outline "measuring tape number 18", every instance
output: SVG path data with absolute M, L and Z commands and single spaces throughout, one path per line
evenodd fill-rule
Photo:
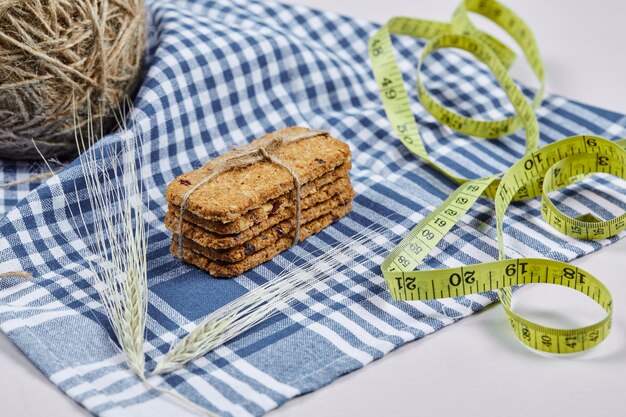
M 504 252 L 503 223 L 506 210 L 512 201 L 519 201 L 542 196 L 542 216 L 547 223 L 564 234 L 578 239 L 605 239 L 626 229 L 626 213 L 605 222 L 590 215 L 573 218 L 560 211 L 548 198 L 548 193 L 565 187 L 595 173 L 604 173 L 626 179 L 626 141 L 613 142 L 596 136 L 574 136 L 538 149 L 539 129 L 534 110 L 541 104 L 544 82 L 544 70 L 535 39 L 530 29 L 515 13 L 494 0 L 466 0 L 457 9 L 450 24 L 407 18 L 393 18 L 369 40 L 369 54 L 386 113 L 398 137 L 411 152 L 461 185 L 440 206 L 421 221 L 383 261 L 381 268 L 391 294 L 397 300 L 424 300 L 453 297 L 496 290 L 514 331 L 520 341 L 531 348 L 550 353 L 575 353 L 591 348 L 606 338 L 611 328 L 612 299 L 608 289 L 590 273 L 566 263 L 549 259 L 531 258 L 507 259 Z M 526 155 L 504 173 L 474 180 L 456 177 L 430 159 L 420 135 L 394 54 L 391 39 L 392 34 L 430 39 L 423 51 L 418 68 L 417 89 L 421 104 L 440 122 L 463 134 L 489 139 L 503 137 L 524 127 L 526 135 Z M 466 50 L 488 66 L 512 103 L 516 113 L 508 119 L 493 121 L 478 121 L 459 115 L 440 105 L 429 95 L 420 78 L 421 64 L 428 55 L 441 48 L 455 48 Z M 416 270 L 420 263 L 482 195 L 494 199 L 499 260 L 467 266 L 434 270 Z M 530 283 L 542 283 L 566 286 L 581 292 L 599 304 L 608 313 L 604 319 L 589 326 L 573 329 L 558 329 L 537 324 L 518 315 L 511 310 L 512 286 Z M 476 29 L 468 17 L 469 12 L 480 14 L 503 28 L 518 43 L 541 85 L 530 104 L 507 72 L 515 55 L 498 40 Z

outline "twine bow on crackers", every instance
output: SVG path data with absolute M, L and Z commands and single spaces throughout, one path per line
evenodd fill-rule
M 293 178 L 295 193 L 294 199 L 296 212 L 293 245 L 299 243 L 301 220 L 301 182 L 295 170 L 287 163 L 274 154 L 283 145 L 327 134 L 327 132 L 316 130 L 312 130 L 296 134 L 285 135 L 280 133 L 272 134 L 253 143 L 233 148 L 232 152 L 224 155 L 212 161 L 213 165 L 209 174 L 193 186 L 183 195 L 180 207 L 178 230 L 178 257 L 182 260 L 184 255 L 183 236 L 183 217 L 192 194 L 205 184 L 224 172 L 244 168 L 264 161 L 268 161 L 285 169 Z

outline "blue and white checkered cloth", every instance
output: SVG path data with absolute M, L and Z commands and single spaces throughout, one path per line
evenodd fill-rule
M 265 1 L 235 0 L 149 0 L 150 40 L 145 79 L 135 100 L 136 125 L 144 140 L 142 151 L 148 163 L 142 174 L 150 201 L 147 207 L 150 302 L 146 339 L 148 367 L 209 312 L 275 276 L 297 258 L 346 240 L 365 227 L 383 224 L 393 226 L 379 238 L 393 244 L 455 188 L 454 184 L 410 154 L 395 137 L 385 116 L 367 56 L 367 41 L 379 25 L 327 13 Z M 353 151 L 352 179 L 357 193 L 351 215 L 304 243 L 234 280 L 218 280 L 169 256 L 170 235 L 162 224 L 168 206 L 164 197 L 165 185 L 180 174 L 198 167 L 212 156 L 286 125 L 300 125 L 325 130 L 349 143 Z M 85 259 L 90 254 L 75 231 L 65 204 L 85 198 L 80 168 L 75 163 L 34 190 L 32 183 L 0 191 L 0 271 L 28 270 L 36 277 L 27 283 L 14 279 L 0 280 L 0 327 L 60 389 L 96 415 L 146 417 L 192 414 L 170 398 L 149 390 L 128 371 L 113 341 Z M 421 338 L 492 302 L 493 294 L 430 302 L 401 303 L 391 300 L 378 266 L 383 257 L 364 248 L 358 265 L 338 274 L 301 304 L 285 308 L 282 313 L 173 374 L 155 381 L 220 414 L 236 416 L 261 415 L 295 396 L 318 389 L 338 377 L 366 365 L 404 343 Z M 509 138 L 490 142 L 464 137 L 441 126 L 420 107 L 415 94 L 415 64 L 423 43 L 405 38 L 395 40 L 401 65 L 423 135 L 435 160 L 464 176 L 473 177 L 503 171 L 524 154 L 523 131 Z M 430 56 L 425 69 L 426 84 L 441 102 L 468 116 L 500 118 L 512 110 L 505 96 L 485 68 L 451 51 Z M 569 261 L 617 240 L 579 241 L 563 236 L 542 223 L 538 200 L 515 204 L 509 209 L 505 231 L 508 256 L 541 256 Z M 626 117 L 554 96 L 549 96 L 538 111 L 542 145 L 576 134 L 589 133 L 614 139 L 626 136 Z M 497 258 L 492 203 L 482 199 L 427 260 L 425 268 L 470 264 Z M 601 176 L 553 195 L 561 208 L 572 213 L 592 212 L 609 217 L 626 209 L 624 184 L 609 177 Z M 0 160 L 0 182 L 26 177 L 31 166 Z M 114 133 L 95 146 L 115 143 L 120 137 Z

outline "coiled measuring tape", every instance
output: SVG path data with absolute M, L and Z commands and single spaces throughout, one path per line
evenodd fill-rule
M 494 0 L 466 0 L 458 7 L 450 24 L 407 18 L 392 18 L 369 42 L 370 57 L 387 115 L 398 137 L 410 151 L 462 185 L 440 206 L 421 221 L 383 261 L 381 268 L 391 294 L 398 300 L 423 300 L 453 297 L 496 290 L 514 331 L 521 342 L 534 349 L 552 353 L 572 353 L 586 350 L 600 343 L 609 333 L 611 325 L 612 301 L 609 291 L 599 280 L 584 270 L 559 261 L 535 258 L 507 259 L 504 252 L 503 223 L 506 210 L 511 202 L 542 196 L 542 217 L 551 226 L 569 236 L 581 239 L 603 239 L 617 234 L 626 228 L 626 213 L 607 222 L 590 215 L 572 218 L 557 209 L 547 196 L 549 192 L 560 189 L 595 173 L 605 173 L 626 179 L 626 141 L 614 142 L 595 136 L 575 136 L 538 149 L 539 129 L 534 110 L 540 105 L 543 95 L 544 71 L 534 36 L 526 24 L 513 12 Z M 405 35 L 430 39 L 423 51 L 418 68 L 417 89 L 421 104 L 440 122 L 463 134 L 489 139 L 506 136 L 524 127 L 526 135 L 526 155 L 504 173 L 474 180 L 456 177 L 431 160 L 422 141 L 393 51 L 391 34 Z M 478 121 L 457 114 L 440 105 L 429 95 L 420 78 L 421 64 L 429 54 L 441 48 L 457 48 L 469 52 L 490 68 L 514 107 L 515 115 L 505 120 L 491 121 Z M 482 195 L 494 199 L 499 260 L 480 264 L 435 270 L 415 270 L 428 254 Z M 525 319 L 511 310 L 512 286 L 530 283 L 544 283 L 566 286 L 581 292 L 596 301 L 608 314 L 604 319 L 592 325 L 574 329 L 559 329 L 544 326 Z M 503 28 L 518 43 L 541 85 L 530 104 L 506 71 L 515 55 L 500 42 L 475 28 L 468 17 L 468 11 L 480 14 Z

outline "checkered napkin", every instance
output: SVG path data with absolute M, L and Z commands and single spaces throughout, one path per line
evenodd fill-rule
M 150 19 L 150 40 L 145 77 L 135 101 L 135 126 L 145 141 L 141 151 L 147 162 L 142 175 L 149 199 L 145 217 L 148 227 L 150 305 L 145 346 L 149 367 L 210 312 L 272 278 L 293 263 L 347 239 L 367 227 L 386 226 L 380 237 L 381 247 L 390 247 L 452 191 L 456 185 L 410 154 L 394 135 L 386 119 L 367 57 L 367 40 L 379 26 L 368 22 L 267 1 L 150 0 L 148 4 Z M 31 192 L 31 184 L 0 191 L 0 271 L 25 269 L 36 277 L 30 282 L 8 279 L 0 281 L 0 327 L 61 390 L 95 414 L 105 416 L 184 416 L 192 413 L 170 398 L 149 390 L 128 371 L 114 342 L 86 263 L 89 251 L 76 233 L 66 206 L 87 199 L 78 160 Z M 326 130 L 351 144 L 354 166 L 351 175 L 357 194 L 352 215 L 273 260 L 233 280 L 218 280 L 169 256 L 170 235 L 162 223 L 168 206 L 164 197 L 165 185 L 181 173 L 192 170 L 214 156 L 288 124 Z M 219 414 L 237 416 L 261 415 L 295 396 L 315 390 L 338 377 L 366 365 L 404 343 L 421 338 L 485 306 L 495 298 L 493 293 L 440 301 L 405 303 L 391 300 L 380 272 L 381 252 L 362 247 L 359 263 L 332 277 L 298 305 L 286 307 L 278 315 L 179 371 L 154 381 Z M 420 107 L 415 92 L 415 65 L 423 42 L 401 37 L 395 41 L 401 66 L 427 146 L 435 159 L 460 175 L 472 177 L 503 171 L 524 154 L 523 131 L 503 140 L 489 141 L 466 138 L 440 125 Z M 500 118 L 512 112 L 505 95 L 483 66 L 450 51 L 429 56 L 425 69 L 426 84 L 439 101 L 468 116 Z M 509 209 L 505 230 L 508 256 L 545 256 L 566 261 L 596 250 L 616 239 L 584 242 L 565 237 L 546 226 L 540 218 L 538 200 L 515 204 Z M 482 199 L 425 262 L 424 269 L 488 261 L 497 258 L 492 202 Z M 626 117 L 550 95 L 538 111 L 542 145 L 574 134 L 589 133 L 614 138 L 626 136 Z M 609 177 L 601 176 L 553 195 L 560 208 L 571 214 L 592 211 L 608 218 L 626 209 L 624 187 Z M 0 160 L 0 181 L 25 177 L 31 167 Z M 95 146 L 115 146 L 120 137 L 112 133 Z

